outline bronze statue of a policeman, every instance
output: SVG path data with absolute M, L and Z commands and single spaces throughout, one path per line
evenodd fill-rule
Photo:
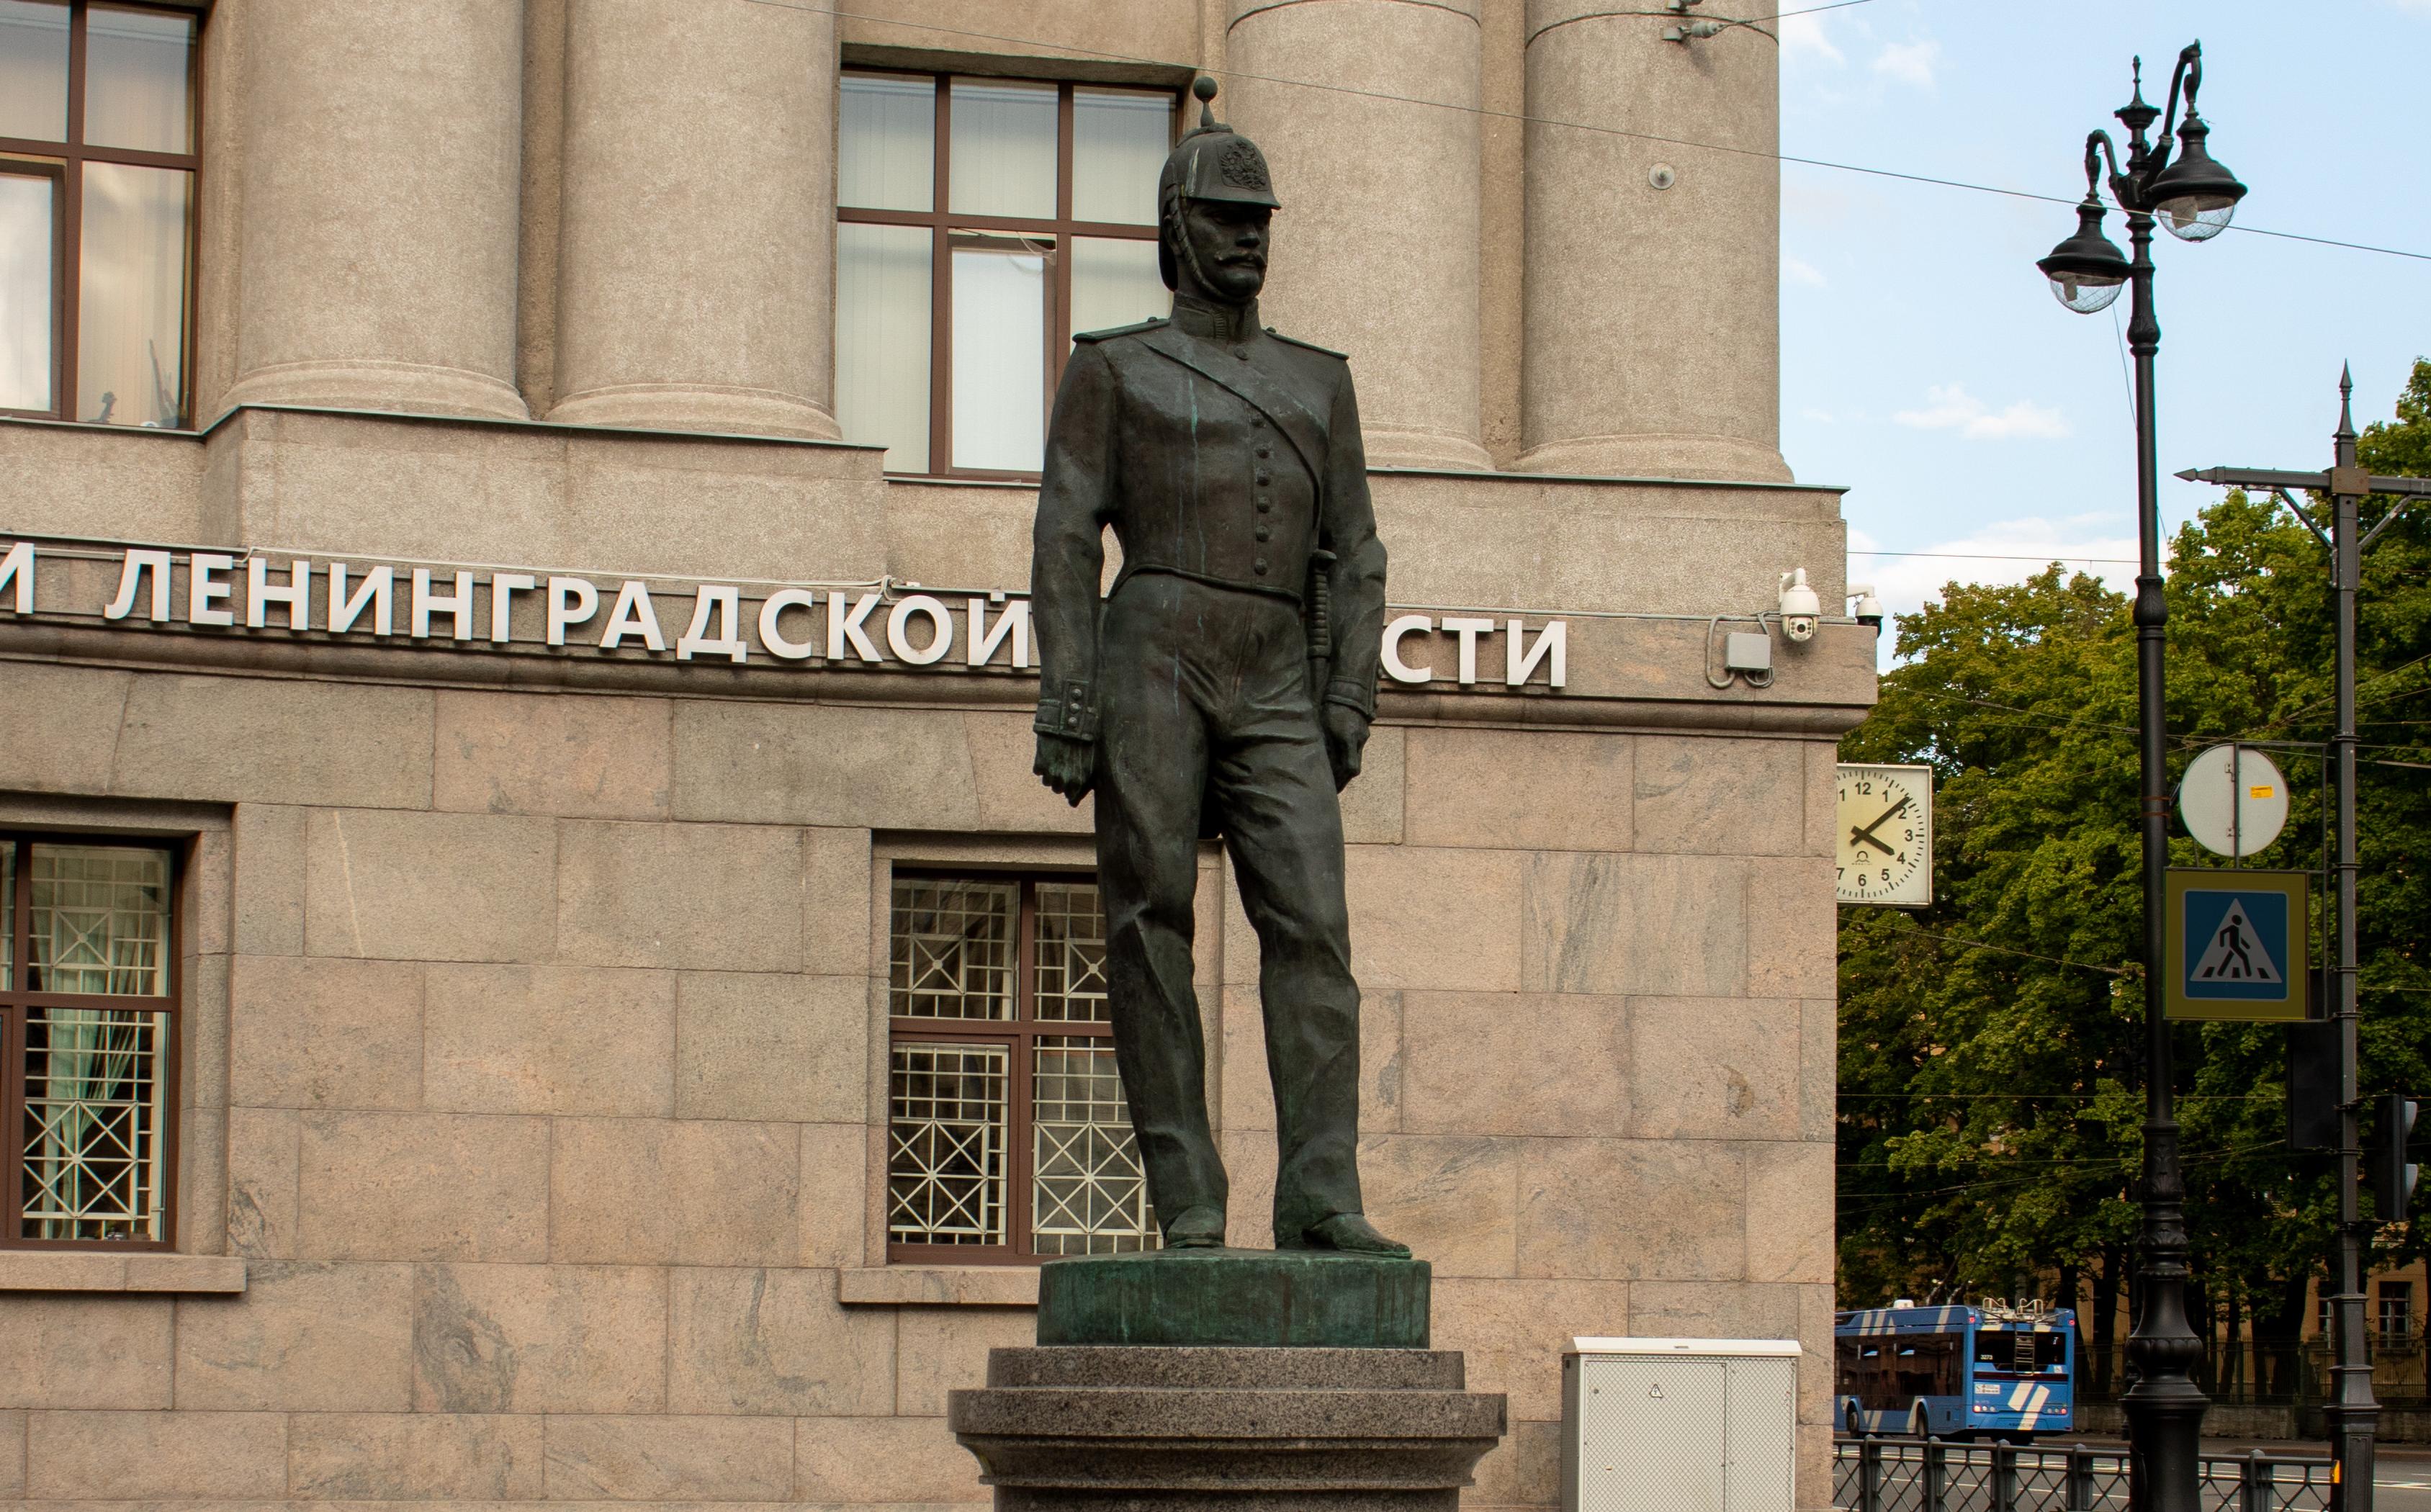
M 1407 1255 L 1364 1218 L 1356 1163 L 1360 994 L 1350 972 L 1339 789 L 1357 774 L 1375 705 L 1386 564 L 1372 519 L 1353 384 L 1343 356 L 1262 328 L 1256 317 L 1275 199 L 1263 153 L 1207 109 L 1165 160 L 1159 185 L 1160 267 L 1175 295 L 1172 317 L 1080 336 L 1053 405 L 1034 531 L 1032 595 L 1043 664 L 1035 771 L 1074 804 L 1093 790 L 1115 1051 L 1152 1202 L 1169 1248 L 1220 1246 L 1226 1230 L 1227 1176 L 1209 1125 L 1201 1022 L 1192 979 L 1197 838 L 1221 832 L 1262 952 L 1260 983 L 1280 1143 L 1273 1216 L 1276 1246 Z M 1101 529 L 1111 525 L 1123 552 L 1120 576 L 1101 600 Z

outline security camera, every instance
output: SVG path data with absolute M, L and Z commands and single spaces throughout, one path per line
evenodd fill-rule
M 1880 630 L 1886 617 L 1884 606 L 1876 594 L 1874 586 L 1869 584 L 1849 584 L 1848 595 L 1853 605 L 1853 614 L 1858 623 Z
M 1813 638 L 1822 608 L 1819 596 L 1808 583 L 1805 569 L 1798 568 L 1782 576 L 1779 608 L 1785 632 L 1791 642 L 1803 643 Z

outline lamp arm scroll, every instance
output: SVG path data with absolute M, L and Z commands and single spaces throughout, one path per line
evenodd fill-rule
M 2116 147 L 2105 130 L 2097 129 L 2088 133 L 2086 143 L 2085 160 L 2088 199 L 2098 199 L 2105 160 L 2108 168 L 2107 176 L 2113 197 L 2122 209 L 2133 209 L 2138 201 L 2135 192 L 2135 181 L 2121 169 Z
M 2134 203 L 2122 194 L 2120 203 L 2129 209 L 2149 209 L 2147 190 L 2171 164 L 2175 145 L 2179 105 L 2183 97 L 2188 120 L 2195 117 L 2195 99 L 2201 84 L 2201 45 L 2199 40 L 2183 48 L 2176 62 L 2157 138 L 2147 143 L 2141 126 L 2136 131 L 2135 148 L 2130 160 Z M 2143 125 L 2151 120 L 2147 106 Z
M 2154 163 L 2154 172 L 2166 165 L 2170 141 L 2173 140 L 2181 86 L 2188 118 L 2192 119 L 2197 115 L 2196 99 L 2202 80 L 2201 44 L 2197 39 L 2182 50 L 2175 68 L 2157 150 L 2160 160 Z

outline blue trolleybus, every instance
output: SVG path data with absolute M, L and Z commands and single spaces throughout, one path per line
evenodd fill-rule
M 1836 1387 L 1839 1429 L 1854 1435 L 1900 1434 L 2027 1442 L 2037 1433 L 2066 1432 L 2073 1427 L 2074 1320 L 2072 1311 L 2017 1308 L 1987 1302 L 1975 1305 L 1897 1306 L 1842 1312 L 1836 1319 Z

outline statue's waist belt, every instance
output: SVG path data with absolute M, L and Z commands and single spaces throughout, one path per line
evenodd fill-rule
M 1294 588 L 1262 582 L 1243 581 L 1149 561 L 1127 562 L 1117 576 L 1112 592 L 1116 592 L 1135 575 L 1161 574 L 1220 588 L 1255 593 L 1283 599 L 1297 606 L 1301 602 L 1301 594 Z

